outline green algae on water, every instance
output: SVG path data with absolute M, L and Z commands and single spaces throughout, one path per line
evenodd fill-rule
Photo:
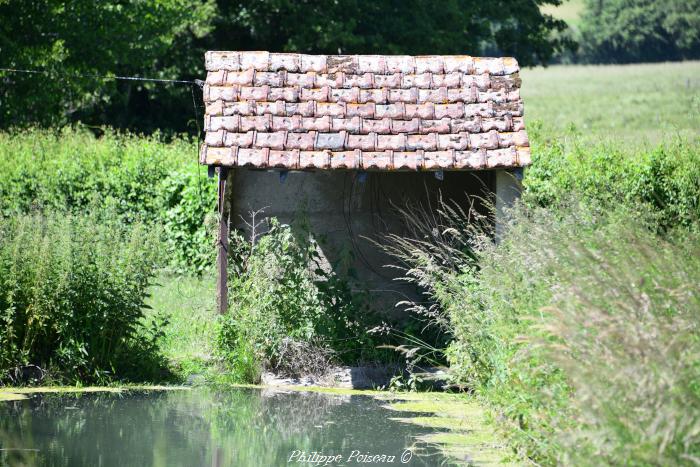
M 445 394 L 418 394 L 414 398 L 388 403 L 387 408 L 399 412 L 415 413 L 421 415 L 393 418 L 399 421 L 435 429 L 440 431 L 419 437 L 417 441 L 418 445 L 436 446 L 448 457 L 461 464 L 475 465 L 498 464 L 506 464 L 505 459 L 509 453 L 488 421 L 483 407 L 474 400 L 465 395 Z

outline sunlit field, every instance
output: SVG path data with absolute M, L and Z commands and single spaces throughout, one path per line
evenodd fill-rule
M 581 14 L 584 8 L 584 0 L 570 0 L 565 2 L 558 6 L 547 5 L 541 8 L 544 13 L 552 15 L 557 18 L 562 19 L 567 22 L 571 26 L 577 26 L 579 23 Z
M 574 127 L 584 135 L 589 135 L 595 138 L 610 138 L 639 142 L 646 140 L 656 142 L 666 135 L 684 134 L 690 136 L 698 135 L 700 127 L 700 61 L 691 62 L 600 66 L 555 66 L 522 70 L 522 93 L 525 104 L 527 122 L 541 121 L 548 133 L 557 134 Z

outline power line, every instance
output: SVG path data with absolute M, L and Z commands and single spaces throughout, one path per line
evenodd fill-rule
M 202 82 L 199 80 L 187 80 L 165 79 L 128 76 L 119 76 L 117 75 L 109 76 L 89 74 L 75 74 L 59 73 L 47 70 L 35 70 L 8 68 L 0 68 L 0 71 L 15 73 L 33 74 L 50 76 L 54 75 L 72 78 L 80 78 L 103 79 L 112 80 L 135 81 L 153 82 L 162 83 L 185 84 L 201 86 Z

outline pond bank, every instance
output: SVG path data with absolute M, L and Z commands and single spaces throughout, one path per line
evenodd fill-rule
M 74 393 L 78 394 L 87 393 L 121 393 L 129 391 L 159 391 L 188 390 L 192 388 L 185 386 L 142 385 L 129 385 L 125 386 L 88 386 L 84 387 L 74 386 L 48 386 L 26 387 L 0 387 L 0 402 L 6 401 L 26 400 L 28 396 L 34 394 L 63 394 Z

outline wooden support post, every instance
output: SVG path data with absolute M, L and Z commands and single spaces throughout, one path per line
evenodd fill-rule
M 227 275 L 229 239 L 229 204 L 227 200 L 227 187 L 228 169 L 224 167 L 217 168 L 218 178 L 218 203 L 219 223 L 217 247 L 217 309 L 220 314 L 226 314 L 228 306 L 228 298 Z

